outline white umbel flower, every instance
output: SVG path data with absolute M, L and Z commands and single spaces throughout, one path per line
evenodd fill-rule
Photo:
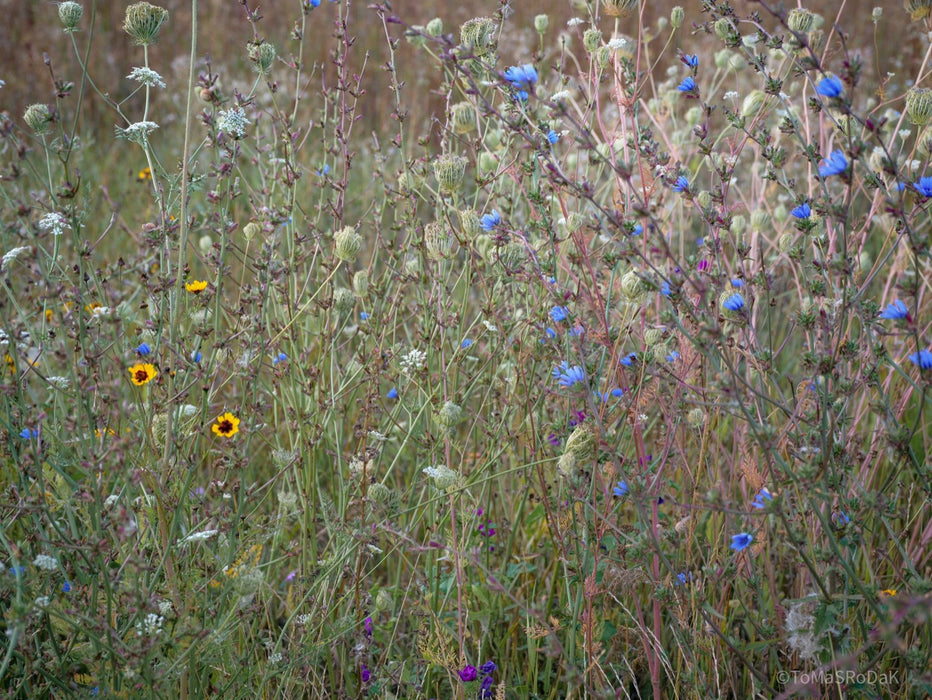
M 138 82 L 142 85 L 149 87 L 157 87 L 165 89 L 166 85 L 159 73 L 149 68 L 143 67 L 134 67 L 131 72 L 126 78 Z
M 250 125 L 249 121 L 244 110 L 239 107 L 235 107 L 229 110 L 221 111 L 218 116 L 217 123 L 217 128 L 221 131 L 230 135 L 235 139 L 243 138 L 246 132 L 246 127 Z
M 44 216 L 38 223 L 40 229 L 50 231 L 53 235 L 58 236 L 63 234 L 65 230 L 69 230 L 71 228 L 68 222 L 64 216 L 56 212 L 52 212 Z M 6 256 L 3 257 L 5 262 Z

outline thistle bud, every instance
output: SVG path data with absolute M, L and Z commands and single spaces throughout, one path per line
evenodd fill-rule
M 602 5 L 605 15 L 612 17 L 623 17 L 630 13 L 631 10 L 637 7 L 638 0 L 602 0 Z
M 549 25 L 549 19 L 548 15 L 544 14 L 537 14 L 534 19 L 534 27 L 536 31 L 539 35 L 545 34 Z
M 428 22 L 425 28 L 425 33 L 434 38 L 439 37 L 443 32 L 443 23 L 441 18 L 437 17 Z
M 451 106 L 451 122 L 453 129 L 456 134 L 465 134 L 477 128 L 477 124 L 475 107 L 470 102 L 461 102 Z
M 360 251 L 362 241 L 361 237 L 352 226 L 347 226 L 334 234 L 335 250 L 336 257 L 341 260 L 351 263 L 355 261 Z
M 904 7 L 909 14 L 911 22 L 916 22 L 928 17 L 932 8 L 932 0 L 906 0 Z
M 685 10 L 680 6 L 676 6 L 671 10 L 670 23 L 674 29 L 679 29 L 683 24 L 685 17 Z
M 260 234 L 262 230 L 260 225 L 255 222 L 249 222 L 244 226 L 243 230 L 243 234 L 246 241 L 249 242 L 255 238 L 256 236 Z
M 369 282 L 368 270 L 360 270 L 355 273 L 352 281 L 353 291 L 356 296 L 361 299 L 365 298 L 368 294 Z
M 692 428 L 697 429 L 701 428 L 705 424 L 706 418 L 706 412 L 701 408 L 692 408 L 687 415 L 687 422 Z
M 495 39 L 496 25 L 494 21 L 488 18 L 482 17 L 469 20 L 461 26 L 460 33 L 460 42 L 472 50 L 477 57 L 483 56 L 491 51 L 494 46 Z
M 333 307 L 339 314 L 344 316 L 350 314 L 355 307 L 356 299 L 352 291 L 343 287 L 339 287 L 334 290 L 333 297 Z
M 585 31 L 583 37 L 584 46 L 590 53 L 596 51 L 602 42 L 602 34 L 597 28 L 590 28 Z
M 83 15 L 83 8 L 78 2 L 67 1 L 60 4 L 58 10 L 59 18 L 63 26 L 63 29 L 67 34 L 75 31 Z
M 932 89 L 912 87 L 908 91 L 906 95 L 906 113 L 911 123 L 918 126 L 926 126 L 932 118 Z
M 428 257 L 433 260 L 440 260 L 448 257 L 452 249 L 453 241 L 453 237 L 451 233 L 442 222 L 435 221 L 430 223 L 425 227 L 424 240 Z
M 258 73 L 263 76 L 267 76 L 270 72 L 277 54 L 275 47 L 270 42 L 263 42 L 257 45 L 253 43 L 247 44 L 247 50 L 251 61 L 255 64 L 255 68 Z
M 459 210 L 458 215 L 461 233 L 463 234 L 464 238 L 471 239 L 477 236 L 481 230 L 479 217 L 473 209 Z
M 169 12 L 165 9 L 146 2 L 139 2 L 127 7 L 123 29 L 134 41 L 137 45 L 148 46 L 156 42 L 159 33 L 162 26 L 167 19 Z
M 809 10 L 802 8 L 795 8 L 789 12 L 787 19 L 787 25 L 790 30 L 799 33 L 807 33 L 813 29 L 814 21 L 814 15 Z
M 441 192 L 447 194 L 451 194 L 455 192 L 464 179 L 467 162 L 465 158 L 460 156 L 447 154 L 443 156 L 434 163 L 433 170 Z
M 50 111 L 47 105 L 43 104 L 33 104 L 25 110 L 23 118 L 26 124 L 38 135 L 42 135 L 47 131 L 52 119 Z

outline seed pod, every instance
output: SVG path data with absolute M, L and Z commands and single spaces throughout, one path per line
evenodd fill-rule
M 453 241 L 453 237 L 451 233 L 442 222 L 435 221 L 426 226 L 424 236 L 425 247 L 429 258 L 433 260 L 440 260 L 448 257 L 452 249 Z
M 455 155 L 446 154 L 435 162 L 433 168 L 434 174 L 437 179 L 441 192 L 447 194 L 451 194 L 456 191 L 464 179 L 467 160 L 463 157 Z
M 263 76 L 267 76 L 270 72 L 277 54 L 275 47 L 270 42 L 263 42 L 257 45 L 252 43 L 246 45 L 250 60 L 255 64 L 256 71 Z
M 341 260 L 351 263 L 355 261 L 361 248 L 361 237 L 352 226 L 346 226 L 334 235 L 336 257 Z
M 162 26 L 167 19 L 169 12 L 165 9 L 146 2 L 139 2 L 127 7 L 123 29 L 134 41 L 137 45 L 148 46 L 155 43 Z

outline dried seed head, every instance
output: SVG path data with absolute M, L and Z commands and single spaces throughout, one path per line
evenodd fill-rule
M 675 6 L 671 11 L 670 21 L 671 25 L 675 30 L 681 27 L 685 18 L 685 13 L 684 9 L 680 6 Z
M 432 37 L 439 37 L 443 32 L 443 23 L 441 18 L 437 17 L 428 22 L 425 28 L 425 33 Z
M 602 5 L 605 15 L 612 17 L 622 17 L 627 15 L 638 6 L 638 0 L 602 0 Z
M 251 43 L 247 45 L 247 50 L 251 61 L 255 64 L 255 68 L 258 73 L 263 76 L 269 75 L 277 54 L 275 47 L 270 42 L 263 42 L 259 44 Z
M 334 234 L 335 250 L 336 257 L 341 260 L 351 263 L 355 261 L 360 251 L 362 241 L 361 237 L 352 226 L 347 226 Z
M 905 0 L 904 7 L 909 14 L 911 22 L 917 22 L 929 16 L 932 9 L 932 0 Z
M 339 287 L 334 290 L 333 299 L 333 306 L 340 315 L 347 315 L 351 313 L 355 307 L 356 299 L 352 291 L 343 287 Z
M 813 28 L 815 16 L 809 10 L 802 8 L 795 8 L 789 12 L 787 19 L 787 25 L 792 31 L 800 33 L 809 33 Z
M 358 298 L 362 299 L 366 297 L 368 293 L 369 283 L 369 276 L 367 270 L 359 270 L 354 275 L 352 283 L 354 293 Z
M 165 9 L 146 2 L 139 2 L 127 7 L 123 29 L 138 45 L 148 46 L 156 42 L 160 29 L 168 17 L 169 12 Z
M 453 243 L 453 237 L 451 233 L 442 222 L 435 221 L 430 223 L 425 227 L 424 240 L 427 253 L 429 258 L 433 260 L 440 260 L 448 257 L 452 249 Z
M 437 179 L 441 192 L 447 194 L 451 194 L 455 192 L 464 179 L 467 162 L 466 158 L 461 156 L 446 154 L 436 161 L 433 166 L 434 175 Z
M 460 43 L 471 49 L 474 54 L 479 57 L 486 55 L 494 48 L 495 40 L 496 25 L 494 21 L 486 17 L 470 19 L 462 25 L 460 31 Z
M 690 426 L 695 429 L 699 429 L 705 424 L 706 418 L 706 412 L 701 408 L 692 408 L 687 415 L 687 421 Z
M 83 8 L 78 2 L 67 1 L 60 4 L 58 10 L 59 18 L 63 26 L 65 32 L 70 33 L 75 31 L 83 15 Z
M 544 14 L 537 14 L 534 19 L 534 26 L 535 30 L 538 34 L 542 35 L 546 32 L 549 25 L 549 19 L 548 15 Z
M 254 238 L 261 233 L 261 227 L 258 223 L 254 222 L 249 222 L 244 226 L 243 231 L 244 237 L 248 243 Z
M 588 52 L 595 52 L 602 43 L 602 34 L 597 28 L 590 28 L 584 32 L 583 39 L 584 45 Z
M 587 425 L 578 425 L 567 439 L 564 450 L 564 454 L 572 454 L 575 458 L 577 462 L 582 462 L 591 458 L 595 454 L 596 440 L 595 434 Z
M 477 236 L 481 230 L 479 217 L 473 209 L 465 209 L 458 212 L 461 233 L 463 234 L 464 238 L 471 239 Z
M 25 122 L 36 134 L 41 135 L 45 133 L 52 121 L 52 117 L 48 106 L 44 104 L 33 104 L 26 109 L 23 117 Z
M 468 102 L 461 102 L 451 106 L 451 121 L 454 132 L 458 134 L 466 134 L 473 130 L 477 127 L 476 114 L 474 106 Z
M 926 126 L 932 119 L 932 89 L 912 87 L 908 91 L 906 95 L 906 109 L 907 115 L 911 123 L 918 126 Z

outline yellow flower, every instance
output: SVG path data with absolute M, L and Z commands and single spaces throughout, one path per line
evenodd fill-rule
M 133 383 L 138 386 L 142 386 L 156 377 L 158 373 L 154 365 L 147 363 L 139 363 L 129 368 L 129 372 Z
M 887 596 L 894 597 L 897 593 L 896 589 L 885 589 L 881 591 L 881 594 L 883 594 Z
M 146 180 L 151 179 L 152 175 L 151 174 L 151 169 L 148 167 L 143 168 L 137 175 L 137 180 L 142 181 Z
M 16 375 L 16 369 L 15 362 L 12 356 L 8 353 L 4 355 L 4 360 L 11 375 Z
M 185 285 L 187 290 L 192 293 L 197 294 L 207 288 L 208 284 L 206 281 L 193 280 Z
M 239 430 L 238 426 L 241 421 L 231 413 L 227 412 L 217 417 L 216 421 L 212 426 L 212 431 L 217 435 L 224 438 L 232 438 Z

